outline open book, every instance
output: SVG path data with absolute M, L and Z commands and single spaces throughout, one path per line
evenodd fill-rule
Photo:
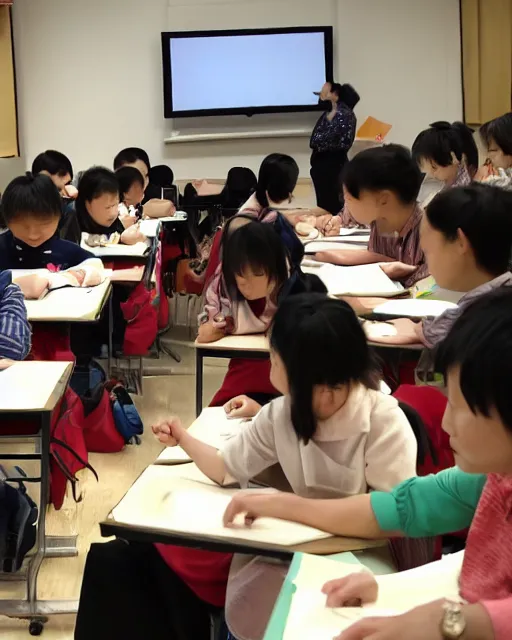
M 359 620 L 365 617 L 403 614 L 412 608 L 443 597 L 451 599 L 458 599 L 458 582 L 463 556 L 462 552 L 438 561 L 409 571 L 376 577 L 379 587 L 379 594 L 376 603 L 359 608 L 347 608 L 329 609 L 325 607 L 326 596 L 321 593 L 322 586 L 328 581 L 341 578 L 359 571 L 367 571 L 367 569 L 325 558 L 303 554 L 296 554 L 276 605 L 264 640 L 295 640 L 299 638 L 315 638 L 315 640 L 330 640 Z
M 380 315 L 398 318 L 401 317 L 419 318 L 430 317 L 437 317 L 448 310 L 457 308 L 457 305 L 451 302 L 439 300 L 417 299 L 404 299 L 402 300 L 391 300 L 375 307 L 373 311 L 373 315 Z
M 240 490 L 222 488 L 211 481 L 193 464 L 170 466 L 154 465 L 145 470 L 112 513 L 113 518 L 118 522 L 138 527 L 162 530 L 178 534 L 188 534 L 199 540 L 235 540 L 242 542 L 283 546 L 292 546 L 315 540 L 319 540 L 331 537 L 330 535 L 317 529 L 295 523 L 268 518 L 258 519 L 251 528 L 245 527 L 243 515 L 231 528 L 224 527 L 222 520 L 224 512 L 232 498 Z M 258 488 L 259 493 L 265 490 Z
M 230 419 L 226 414 L 223 407 L 213 407 L 203 409 L 202 413 L 193 423 L 187 431 L 196 438 L 215 448 L 220 449 L 224 443 L 235 435 L 242 429 L 245 424 L 250 424 L 251 420 L 239 419 Z M 161 453 L 155 464 L 177 464 L 191 461 L 190 457 L 186 454 L 184 450 L 178 447 L 168 447 Z
M 330 295 L 337 296 L 343 296 L 392 297 L 402 295 L 405 290 L 401 284 L 393 281 L 388 277 L 377 263 L 357 266 L 338 266 L 307 261 L 303 268 L 303 272 L 317 275 L 324 283 Z
M 305 243 L 305 254 L 314 254 L 323 251 L 348 250 L 364 250 L 368 247 L 369 236 L 364 236 L 350 236 L 330 238 L 324 238 L 316 240 L 311 240 Z
M 91 246 L 85 241 L 84 236 L 88 234 L 83 233 L 82 236 L 81 247 L 90 252 L 96 257 L 100 258 L 113 257 L 143 257 L 149 250 L 149 241 L 139 242 L 132 245 L 120 244 L 108 244 L 104 246 Z

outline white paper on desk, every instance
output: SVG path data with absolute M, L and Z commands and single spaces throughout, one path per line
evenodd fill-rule
M 390 300 L 374 308 L 373 312 L 376 314 L 398 317 L 409 317 L 413 318 L 434 317 L 438 317 L 447 310 L 457 308 L 456 304 L 447 301 L 423 299 L 417 299 Z
M 241 522 L 237 527 L 225 528 L 222 523 L 223 514 L 231 499 L 239 490 L 222 488 L 214 484 L 201 473 L 193 463 L 175 466 L 152 465 L 142 474 L 112 513 L 115 520 L 129 525 L 153 528 L 176 533 L 194 534 L 212 537 L 290 546 L 331 537 L 328 533 L 299 524 L 268 518 L 260 518 L 250 529 Z M 266 490 L 258 488 L 259 493 Z
M 345 295 L 367 297 L 391 297 L 399 295 L 404 292 L 404 287 L 399 283 L 393 282 L 384 272 L 378 264 L 373 264 L 345 267 L 322 263 L 320 267 L 303 267 L 304 273 L 314 273 L 324 282 L 330 295 L 339 296 Z
M 86 244 L 82 238 L 81 247 L 90 252 L 95 256 L 100 258 L 115 257 L 143 257 L 148 249 L 149 245 L 148 242 L 138 242 L 132 245 L 118 244 L 101 247 L 92 247 Z
M 158 235 L 161 223 L 159 219 L 145 219 L 140 221 L 139 225 L 139 229 L 142 234 L 148 238 L 152 238 Z
M 88 321 L 95 320 L 102 308 L 110 286 L 110 282 L 107 278 L 103 283 L 94 287 L 68 287 L 49 292 L 45 297 L 39 300 L 25 300 L 25 304 L 29 321 Z
M 370 228 L 360 228 L 354 227 L 352 228 L 341 228 L 339 235 L 342 236 L 368 236 L 369 238 L 370 232 Z
M 360 237 L 349 237 L 341 239 L 337 238 L 335 242 L 330 242 L 326 239 L 308 241 L 305 245 L 305 254 L 314 254 L 318 252 L 342 250 L 365 250 L 368 245 L 368 241 Z
M 243 419 L 230 419 L 226 414 L 223 407 L 211 407 L 203 410 L 201 414 L 188 429 L 188 432 L 196 438 L 215 448 L 220 449 L 225 442 L 236 435 L 244 426 L 251 422 Z M 172 464 L 186 462 L 191 460 L 190 458 L 181 447 L 167 447 L 160 455 L 157 460 L 157 464 Z
M 463 558 L 463 551 L 438 561 L 412 570 L 394 574 L 376 577 L 379 587 L 379 595 L 376 603 L 360 608 L 326 609 L 325 605 L 326 597 L 321 592 L 322 586 L 330 580 L 344 577 L 365 569 L 324 558 L 304 554 L 302 558 L 300 568 L 294 580 L 296 591 L 293 596 L 283 640 L 295 640 L 300 637 L 322 640 L 329 640 L 362 618 L 371 616 L 394 615 L 405 612 L 412 608 L 443 597 L 451 599 L 458 599 L 458 581 Z

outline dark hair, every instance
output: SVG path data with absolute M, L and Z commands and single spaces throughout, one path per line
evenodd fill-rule
M 34 176 L 28 173 L 26 175 L 16 178 L 10 182 L 3 195 L 0 208 L 0 216 L 4 223 L 7 224 L 19 217 L 30 216 L 43 218 L 60 217 L 62 212 L 62 202 L 58 191 L 48 175 L 42 174 Z
M 78 195 L 75 202 L 75 205 L 78 215 L 88 217 L 86 206 L 86 202 L 89 202 L 105 194 L 114 194 L 119 195 L 119 182 L 115 173 L 104 167 L 95 166 L 89 169 L 82 174 L 78 187 Z
M 272 323 L 270 339 L 271 346 L 281 358 L 286 369 L 291 397 L 291 416 L 294 429 L 299 439 L 307 444 L 316 432 L 316 421 L 312 406 L 314 385 L 323 384 L 332 387 L 353 383 L 360 383 L 375 389 L 373 378 L 374 372 L 374 361 L 363 330 L 357 316 L 349 305 L 343 301 L 333 299 L 321 294 L 308 293 L 288 297 L 280 305 Z
M 262 272 L 266 274 L 270 281 L 275 283 L 274 295 L 276 302 L 280 290 L 288 279 L 288 269 L 286 249 L 280 237 L 271 224 L 261 223 L 250 219 L 244 224 L 241 217 L 237 216 L 229 221 L 223 233 L 222 252 L 222 271 L 228 292 L 232 299 L 243 300 L 243 296 L 238 289 L 235 276 L 242 275 L 246 268 L 250 267 L 254 273 Z M 228 227 L 236 220 L 243 224 L 232 230 Z
M 460 163 L 465 156 L 468 169 L 474 174 L 478 167 L 478 150 L 473 135 L 473 130 L 461 122 L 448 123 L 442 120 L 431 124 L 429 128 L 421 132 L 414 141 L 412 148 L 413 159 L 419 164 L 424 160 L 433 160 L 438 166 L 446 167 L 453 164 L 453 154 Z
M 257 177 L 251 169 L 244 167 L 233 167 L 228 172 L 226 182 L 221 194 L 221 200 L 224 208 L 231 209 L 238 209 L 242 206 L 255 190 L 257 186 Z
M 147 152 L 140 148 L 133 147 L 124 149 L 117 154 L 114 160 L 114 171 L 126 165 L 134 164 L 135 162 L 140 160 L 145 163 L 149 171 L 151 168 L 151 166 Z
M 299 168 L 296 162 L 291 156 L 275 153 L 266 157 L 261 164 L 256 189 L 256 197 L 261 206 L 265 207 L 269 207 L 269 200 L 278 203 L 282 202 L 288 198 L 292 193 L 296 186 L 299 174 Z
M 374 192 L 384 190 L 390 190 L 405 204 L 413 203 L 417 199 L 422 181 L 422 175 L 417 164 L 412 158 L 410 153 L 405 147 L 395 144 L 389 144 L 379 147 L 371 148 L 360 152 L 349 162 L 345 166 L 342 178 L 343 184 L 347 190 L 354 198 L 358 199 L 363 191 Z
M 440 192 L 426 208 L 426 216 L 431 226 L 445 236 L 448 241 L 455 241 L 459 229 L 464 233 L 472 247 L 477 264 L 488 273 L 497 276 L 508 271 L 512 250 L 512 193 L 499 187 L 479 183 L 475 183 L 465 187 L 458 187 Z
M 489 418 L 494 408 L 506 428 L 512 432 L 512 404 L 510 400 L 510 382 L 512 378 L 512 287 L 504 287 L 480 297 L 465 309 L 453 326 L 448 335 L 438 348 L 436 360 L 436 370 L 443 374 L 446 380 L 448 372 L 458 366 L 460 373 L 460 385 L 461 391 L 473 414 L 480 414 Z
M 338 100 L 347 106 L 353 110 L 360 100 L 360 96 L 353 86 L 347 83 L 343 84 L 335 83 L 331 83 L 331 92 L 335 93 L 338 96 Z
M 52 150 L 46 150 L 35 158 L 32 165 L 32 174 L 36 175 L 44 171 L 48 172 L 51 176 L 56 175 L 63 177 L 67 174 L 69 174 L 71 179 L 73 178 L 73 167 L 68 157 L 58 151 Z
M 512 112 L 509 112 L 486 123 L 480 128 L 479 133 L 482 140 L 485 144 L 488 149 L 493 141 L 504 153 L 503 154 L 512 156 Z
M 123 200 L 125 195 L 131 188 L 135 184 L 139 184 L 143 190 L 144 188 L 144 179 L 140 171 L 134 167 L 128 166 L 124 166 L 114 172 L 117 179 L 119 186 L 120 199 Z
M 411 406 L 405 402 L 399 401 L 399 406 L 407 418 L 417 442 L 417 466 L 424 465 L 429 456 L 436 466 L 439 462 L 439 458 L 424 422 L 419 413 Z

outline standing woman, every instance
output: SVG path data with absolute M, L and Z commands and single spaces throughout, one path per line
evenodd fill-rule
M 347 154 L 354 141 L 357 121 L 353 110 L 360 99 L 359 95 L 351 85 L 326 82 L 319 93 L 320 104 L 325 105 L 327 110 L 319 119 L 313 131 L 310 142 L 310 146 L 312 150 L 311 163 L 311 177 L 316 191 L 317 206 L 329 212 L 333 215 L 337 215 L 343 207 L 340 185 L 339 183 L 341 172 L 347 160 Z

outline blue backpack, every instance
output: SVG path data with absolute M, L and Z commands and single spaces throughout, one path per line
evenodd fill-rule
M 110 396 L 115 424 L 118 431 L 124 439 L 127 444 L 140 444 L 141 441 L 139 436 L 143 434 L 143 424 L 139 414 L 130 396 L 125 387 L 120 384 L 116 384 L 110 391 Z

